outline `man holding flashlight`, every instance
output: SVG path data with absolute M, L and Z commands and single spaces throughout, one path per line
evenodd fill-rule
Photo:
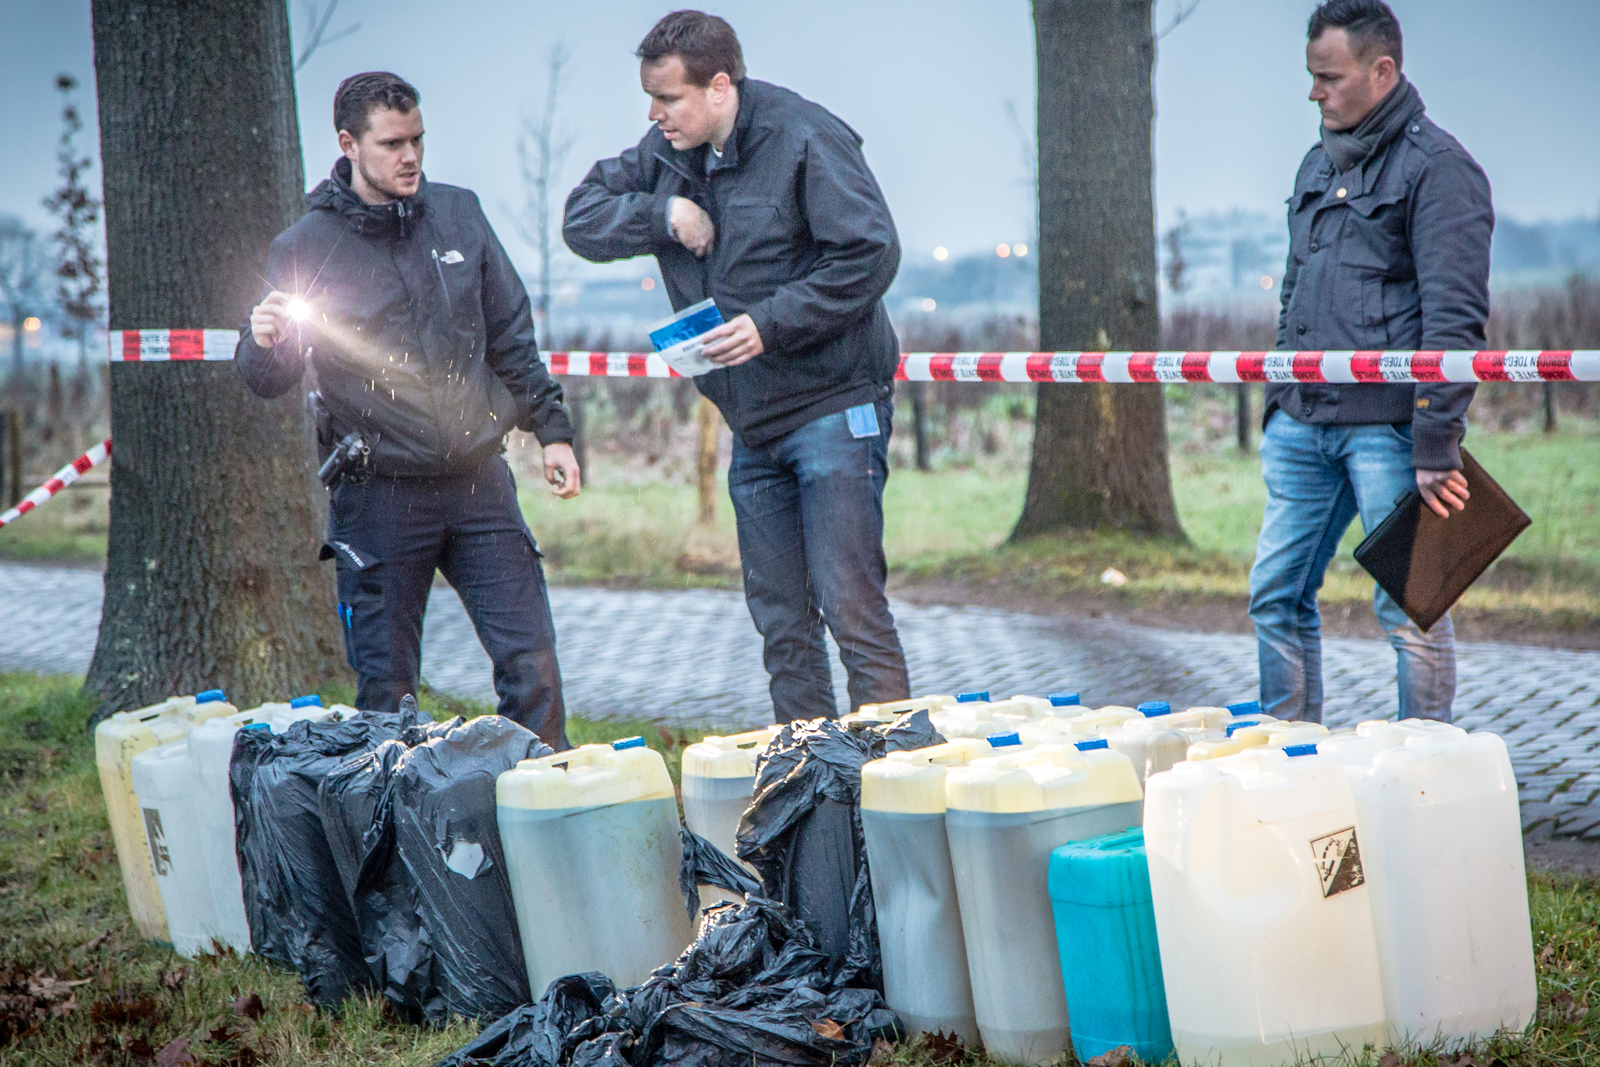
M 279 397 L 299 383 L 309 361 L 320 387 L 318 434 L 331 484 L 330 533 L 321 557 L 336 561 L 339 614 L 350 664 L 359 677 L 358 707 L 390 711 L 419 684 L 422 619 L 436 569 L 455 587 L 493 664 L 499 713 L 526 726 L 559 751 L 568 747 L 553 625 L 538 549 L 519 509 L 512 473 L 503 455 L 506 435 L 514 428 L 534 433 L 543 447 L 545 475 L 557 497 L 576 497 L 581 484 L 561 389 L 538 358 L 529 296 L 471 191 L 426 182 L 421 169 L 424 133 L 416 89 L 392 73 L 365 73 L 344 80 L 334 98 L 334 121 L 342 154 L 331 175 L 307 196 L 308 214 L 273 241 L 267 261 L 265 294 L 242 331 L 235 358 L 246 384 L 261 397 Z

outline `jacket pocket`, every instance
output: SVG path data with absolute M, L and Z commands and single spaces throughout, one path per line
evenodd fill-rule
M 1409 195 L 1409 183 L 1395 188 L 1381 189 L 1349 201 L 1338 252 L 1340 265 L 1381 272 L 1390 277 L 1408 276 L 1414 271 L 1407 233 L 1406 202 Z

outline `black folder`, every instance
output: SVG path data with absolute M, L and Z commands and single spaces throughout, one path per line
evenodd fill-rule
M 1465 449 L 1460 450 L 1470 497 L 1463 510 L 1442 519 L 1426 505 L 1417 489 L 1405 494 L 1394 511 L 1361 542 L 1353 556 L 1423 631 L 1431 629 L 1465 591 L 1532 521 Z

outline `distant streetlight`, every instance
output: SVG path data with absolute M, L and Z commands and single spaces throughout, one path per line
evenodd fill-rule
M 1274 285 L 1274 279 L 1269 275 L 1263 275 L 1260 279 L 1260 285 L 1263 290 L 1271 290 Z
M 936 260 L 942 262 L 948 259 L 949 255 L 949 251 L 946 247 L 940 246 L 933 249 L 933 255 Z
M 1002 243 L 997 246 L 995 251 L 998 258 L 1008 258 L 1011 254 L 1011 249 L 1009 245 Z
M 24 330 L 28 332 L 36 332 L 40 330 L 42 325 L 40 318 L 33 316 L 24 318 L 23 325 Z
M 1017 243 L 1012 246 L 1012 253 L 1018 257 L 1025 257 L 1028 253 L 1028 246 L 1024 243 Z
M 645 277 L 641 279 L 640 285 L 642 290 L 647 292 L 652 291 L 655 287 L 655 280 L 650 277 Z
M 931 312 L 935 311 L 937 307 L 937 301 L 933 298 L 924 298 L 921 303 L 922 310 L 925 312 Z

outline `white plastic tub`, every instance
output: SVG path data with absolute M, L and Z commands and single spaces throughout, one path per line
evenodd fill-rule
M 1271 1067 L 1384 1045 L 1387 1036 L 1369 887 L 1361 863 L 1362 838 L 1354 800 L 1342 769 L 1328 757 L 1260 746 L 1230 757 L 1181 763 L 1148 779 L 1144 829 L 1160 953 L 1173 1039 L 1181 1062 L 1236 1067 Z

